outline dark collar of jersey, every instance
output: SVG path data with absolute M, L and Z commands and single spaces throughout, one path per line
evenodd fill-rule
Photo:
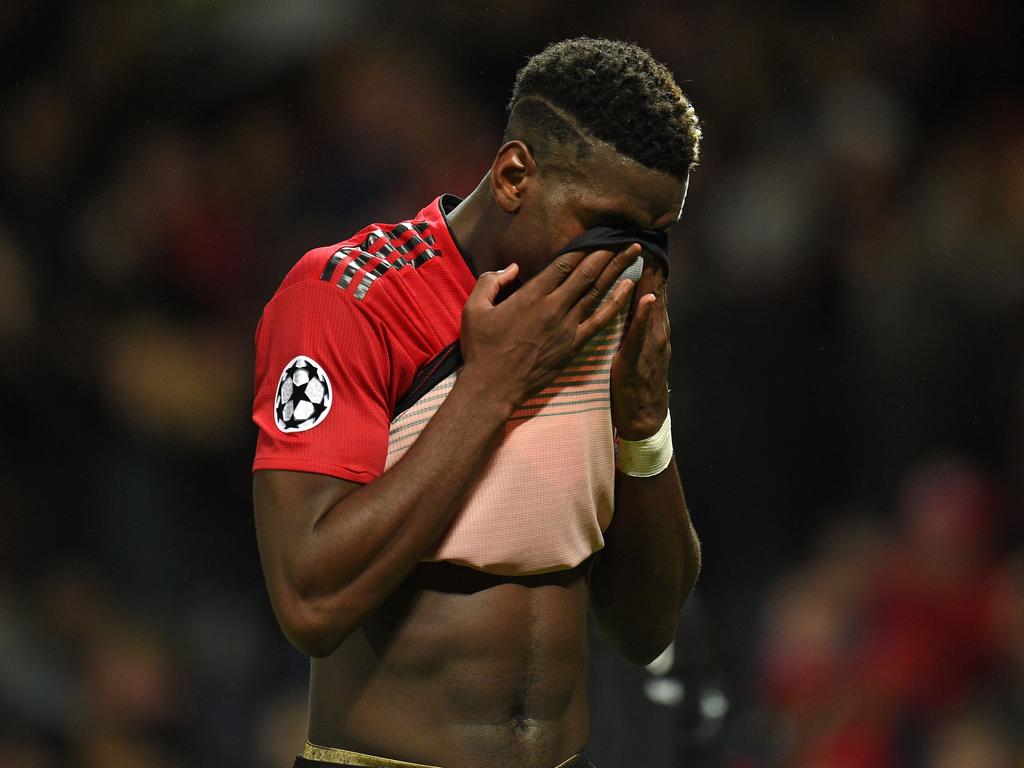
M 657 258 L 662 265 L 667 276 L 669 268 L 667 248 L 667 234 L 661 231 L 644 229 L 616 229 L 611 227 L 600 226 L 589 229 L 566 245 L 557 255 L 578 251 L 592 252 L 598 250 L 621 250 L 634 243 L 639 243 L 645 251 Z
M 444 223 L 453 242 L 461 257 L 474 277 L 479 278 L 479 273 L 469 256 L 463 249 L 449 223 L 448 217 L 455 208 L 462 202 L 462 198 L 450 193 L 443 193 L 439 199 L 439 208 L 441 212 Z

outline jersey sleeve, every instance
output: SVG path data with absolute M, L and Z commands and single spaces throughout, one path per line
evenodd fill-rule
M 385 470 L 391 411 L 389 397 L 390 365 L 384 333 L 351 296 L 328 282 L 308 279 L 281 290 L 265 308 L 257 328 L 253 418 L 259 430 L 253 469 L 297 470 L 325 474 L 360 483 L 369 482 Z

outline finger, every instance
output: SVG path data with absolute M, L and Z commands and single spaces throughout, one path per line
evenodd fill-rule
M 646 355 L 654 359 L 661 359 L 667 355 L 670 348 L 667 315 L 667 309 L 663 293 L 658 293 L 652 307 L 645 336 L 645 344 L 641 356 Z
M 668 309 L 668 297 L 667 288 L 658 295 L 659 314 L 662 321 L 660 324 L 660 333 L 665 339 L 670 339 L 671 335 L 671 327 Z
M 666 379 L 667 387 L 667 370 L 669 361 L 671 357 L 671 347 L 668 331 L 666 307 L 663 294 L 656 294 L 657 298 L 653 305 L 649 318 L 640 357 L 636 364 L 636 370 L 641 371 L 650 371 L 652 375 Z
M 650 321 L 656 301 L 656 296 L 650 292 L 641 296 L 638 302 L 636 311 L 627 329 L 625 338 L 619 352 L 624 362 L 631 366 L 635 366 L 639 360 L 644 347 L 644 342 L 649 332 Z
M 551 291 L 551 295 L 555 303 L 564 313 L 568 313 L 570 309 L 582 295 L 593 287 L 615 257 L 615 252 L 603 249 L 588 253 L 566 279 Z
M 640 249 L 638 245 L 633 244 L 618 252 L 606 251 L 598 251 L 591 254 L 582 262 L 568 279 L 553 292 L 560 307 L 567 313 L 576 308 L 574 318 L 578 321 L 589 314 L 624 271 L 635 261 Z
M 625 279 L 615 286 L 608 298 L 596 310 L 593 314 L 577 326 L 576 340 L 577 348 L 581 348 L 594 334 L 610 322 L 626 304 L 632 290 L 634 283 L 631 279 Z
M 641 276 L 638 282 L 638 293 L 642 296 L 655 291 L 655 284 L 656 274 L 650 258 L 645 257 Z
M 636 312 L 635 311 L 640 298 L 648 294 L 657 292 L 657 283 L 658 273 L 652 259 L 645 257 L 641 276 L 638 280 L 631 307 L 631 314 Z
M 542 295 L 546 296 L 565 281 L 589 253 L 583 251 L 576 251 L 556 256 L 549 265 L 529 281 L 530 285 Z
M 660 319 L 656 329 L 657 333 L 655 334 L 657 338 L 670 338 L 671 328 L 668 309 L 669 297 L 669 292 L 667 280 L 660 268 L 655 275 L 655 284 L 653 292 L 657 298 L 657 305 L 656 320 Z
M 642 298 L 653 291 L 653 277 L 649 261 L 645 257 L 640 277 L 637 281 L 635 289 L 632 296 L 626 320 L 628 328 L 632 323 L 639 303 Z
M 513 263 L 501 270 L 484 273 L 480 276 L 477 283 L 466 303 L 479 304 L 485 306 L 494 306 L 494 302 L 501 290 L 514 281 L 519 271 L 517 264 Z
M 633 244 L 617 253 L 613 259 L 609 261 L 600 275 L 576 301 L 571 313 L 573 320 L 578 323 L 591 314 L 602 301 L 615 282 L 619 280 L 622 275 L 635 261 L 640 252 L 640 246 Z

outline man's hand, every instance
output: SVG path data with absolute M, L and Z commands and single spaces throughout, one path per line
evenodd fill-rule
M 575 356 L 595 333 L 607 324 L 625 305 L 633 282 L 624 279 L 601 304 L 600 299 L 638 256 L 639 246 L 634 244 L 617 253 L 605 250 L 588 253 L 574 252 L 558 256 L 551 264 L 504 300 L 495 304 L 500 291 L 514 281 L 519 269 L 514 264 L 502 271 L 482 274 L 463 310 L 461 343 L 465 366 L 459 379 L 473 379 L 488 396 L 498 397 L 514 407 L 553 380 Z
M 668 409 L 668 370 L 671 352 L 669 320 L 667 310 L 667 287 L 664 273 L 649 260 L 645 260 L 643 272 L 634 292 L 633 311 L 624 340 L 613 361 L 611 372 L 611 403 L 613 423 L 620 437 L 627 440 L 637 440 L 649 437 L 657 432 L 666 418 Z

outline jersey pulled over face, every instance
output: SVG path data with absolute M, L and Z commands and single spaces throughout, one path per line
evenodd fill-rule
M 460 361 L 457 346 L 462 309 L 476 279 L 452 238 L 444 216 L 460 201 L 446 194 L 407 222 L 369 226 L 347 241 L 308 252 L 289 273 L 264 311 L 257 330 L 254 416 L 259 432 L 253 469 L 279 469 L 317 472 L 360 483 L 370 482 L 402 458 L 456 383 Z M 613 515 L 614 449 L 609 393 L 610 365 L 624 333 L 625 310 L 597 334 L 551 385 L 520 405 L 506 424 L 504 438 L 438 547 L 425 560 L 446 561 L 501 575 L 528 575 L 572 568 L 603 547 L 603 534 Z M 642 262 L 638 261 L 623 277 L 638 279 Z

